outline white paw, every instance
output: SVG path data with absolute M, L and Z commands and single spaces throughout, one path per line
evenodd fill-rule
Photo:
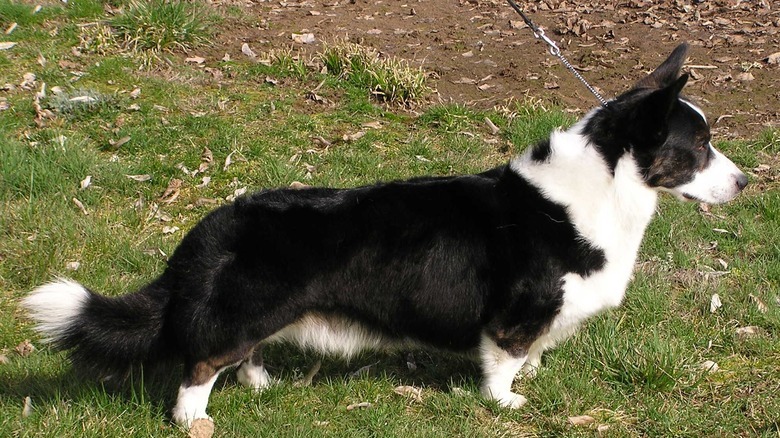
M 188 412 L 184 409 L 177 406 L 172 410 L 172 418 L 175 423 L 180 426 L 184 428 L 189 430 L 195 420 L 204 419 L 213 422 L 213 418 L 206 414 L 205 411 L 201 412 Z
M 499 404 L 505 407 L 512 409 L 517 409 L 521 407 L 527 403 L 527 398 L 519 394 L 513 393 L 509 393 L 508 395 L 498 400 Z
M 519 374 L 520 377 L 525 378 L 532 378 L 536 377 L 537 373 L 538 373 L 539 363 L 533 364 L 528 362 L 524 364 Z
M 269 387 L 273 382 L 265 368 L 262 366 L 253 365 L 247 362 L 243 363 L 237 371 L 237 380 L 243 385 L 254 389 L 259 390 Z
M 497 392 L 499 391 L 492 391 L 488 388 L 483 388 L 481 392 L 486 398 L 494 400 L 498 402 L 498 404 L 505 408 L 516 409 L 521 407 L 527 403 L 527 399 L 523 396 L 509 391 Z

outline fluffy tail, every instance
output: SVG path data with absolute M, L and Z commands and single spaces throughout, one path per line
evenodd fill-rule
M 152 364 L 167 358 L 173 353 L 164 333 L 164 318 L 170 293 L 156 281 L 137 292 L 118 297 L 107 297 L 99 295 L 70 280 L 59 279 L 33 290 L 23 301 L 23 306 L 28 309 L 32 318 L 37 322 L 36 330 L 42 333 L 45 342 L 52 343 L 57 349 L 70 350 L 71 360 L 78 371 L 83 371 L 104 379 L 125 377 L 133 364 L 145 363 Z

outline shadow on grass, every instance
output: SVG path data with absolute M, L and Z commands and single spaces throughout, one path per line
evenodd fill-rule
M 480 375 L 478 363 L 468 358 L 444 352 L 428 351 L 407 351 L 392 353 L 363 353 L 348 361 L 338 358 L 307 353 L 287 345 L 274 345 L 266 347 L 264 353 L 266 364 L 272 377 L 285 385 L 292 385 L 321 358 L 322 365 L 318 373 L 314 376 L 312 385 L 315 389 L 319 382 L 328 381 L 343 385 L 354 379 L 390 380 L 393 385 L 407 385 L 426 388 L 448 393 L 455 387 L 477 387 Z M 53 357 L 40 355 L 38 359 L 18 361 L 0 373 L 0 403 L 8 405 L 20 404 L 25 397 L 31 397 L 36 405 L 56 405 L 64 401 L 94 400 L 98 404 L 113 400 L 123 403 L 148 404 L 156 411 L 165 412 L 168 419 L 182 378 L 182 365 L 163 364 L 153 368 L 136 368 L 125 381 L 113 381 L 99 382 L 76 371 L 66 364 L 63 371 L 58 365 L 53 370 L 50 364 L 45 364 Z M 215 388 L 240 385 L 235 376 L 235 369 L 229 369 L 222 374 Z

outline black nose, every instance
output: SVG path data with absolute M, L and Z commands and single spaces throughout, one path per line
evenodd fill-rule
M 737 185 L 739 189 L 739 190 L 743 190 L 747 185 L 748 184 L 748 180 L 747 176 L 743 173 L 741 173 L 737 176 L 736 181 Z

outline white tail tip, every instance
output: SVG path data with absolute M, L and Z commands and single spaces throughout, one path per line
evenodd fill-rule
M 58 279 L 35 289 L 22 301 L 22 305 L 28 310 L 30 315 L 36 322 L 36 330 L 44 335 L 43 342 L 50 342 L 57 341 L 63 338 L 85 306 L 89 296 L 88 290 L 76 282 L 66 279 Z

